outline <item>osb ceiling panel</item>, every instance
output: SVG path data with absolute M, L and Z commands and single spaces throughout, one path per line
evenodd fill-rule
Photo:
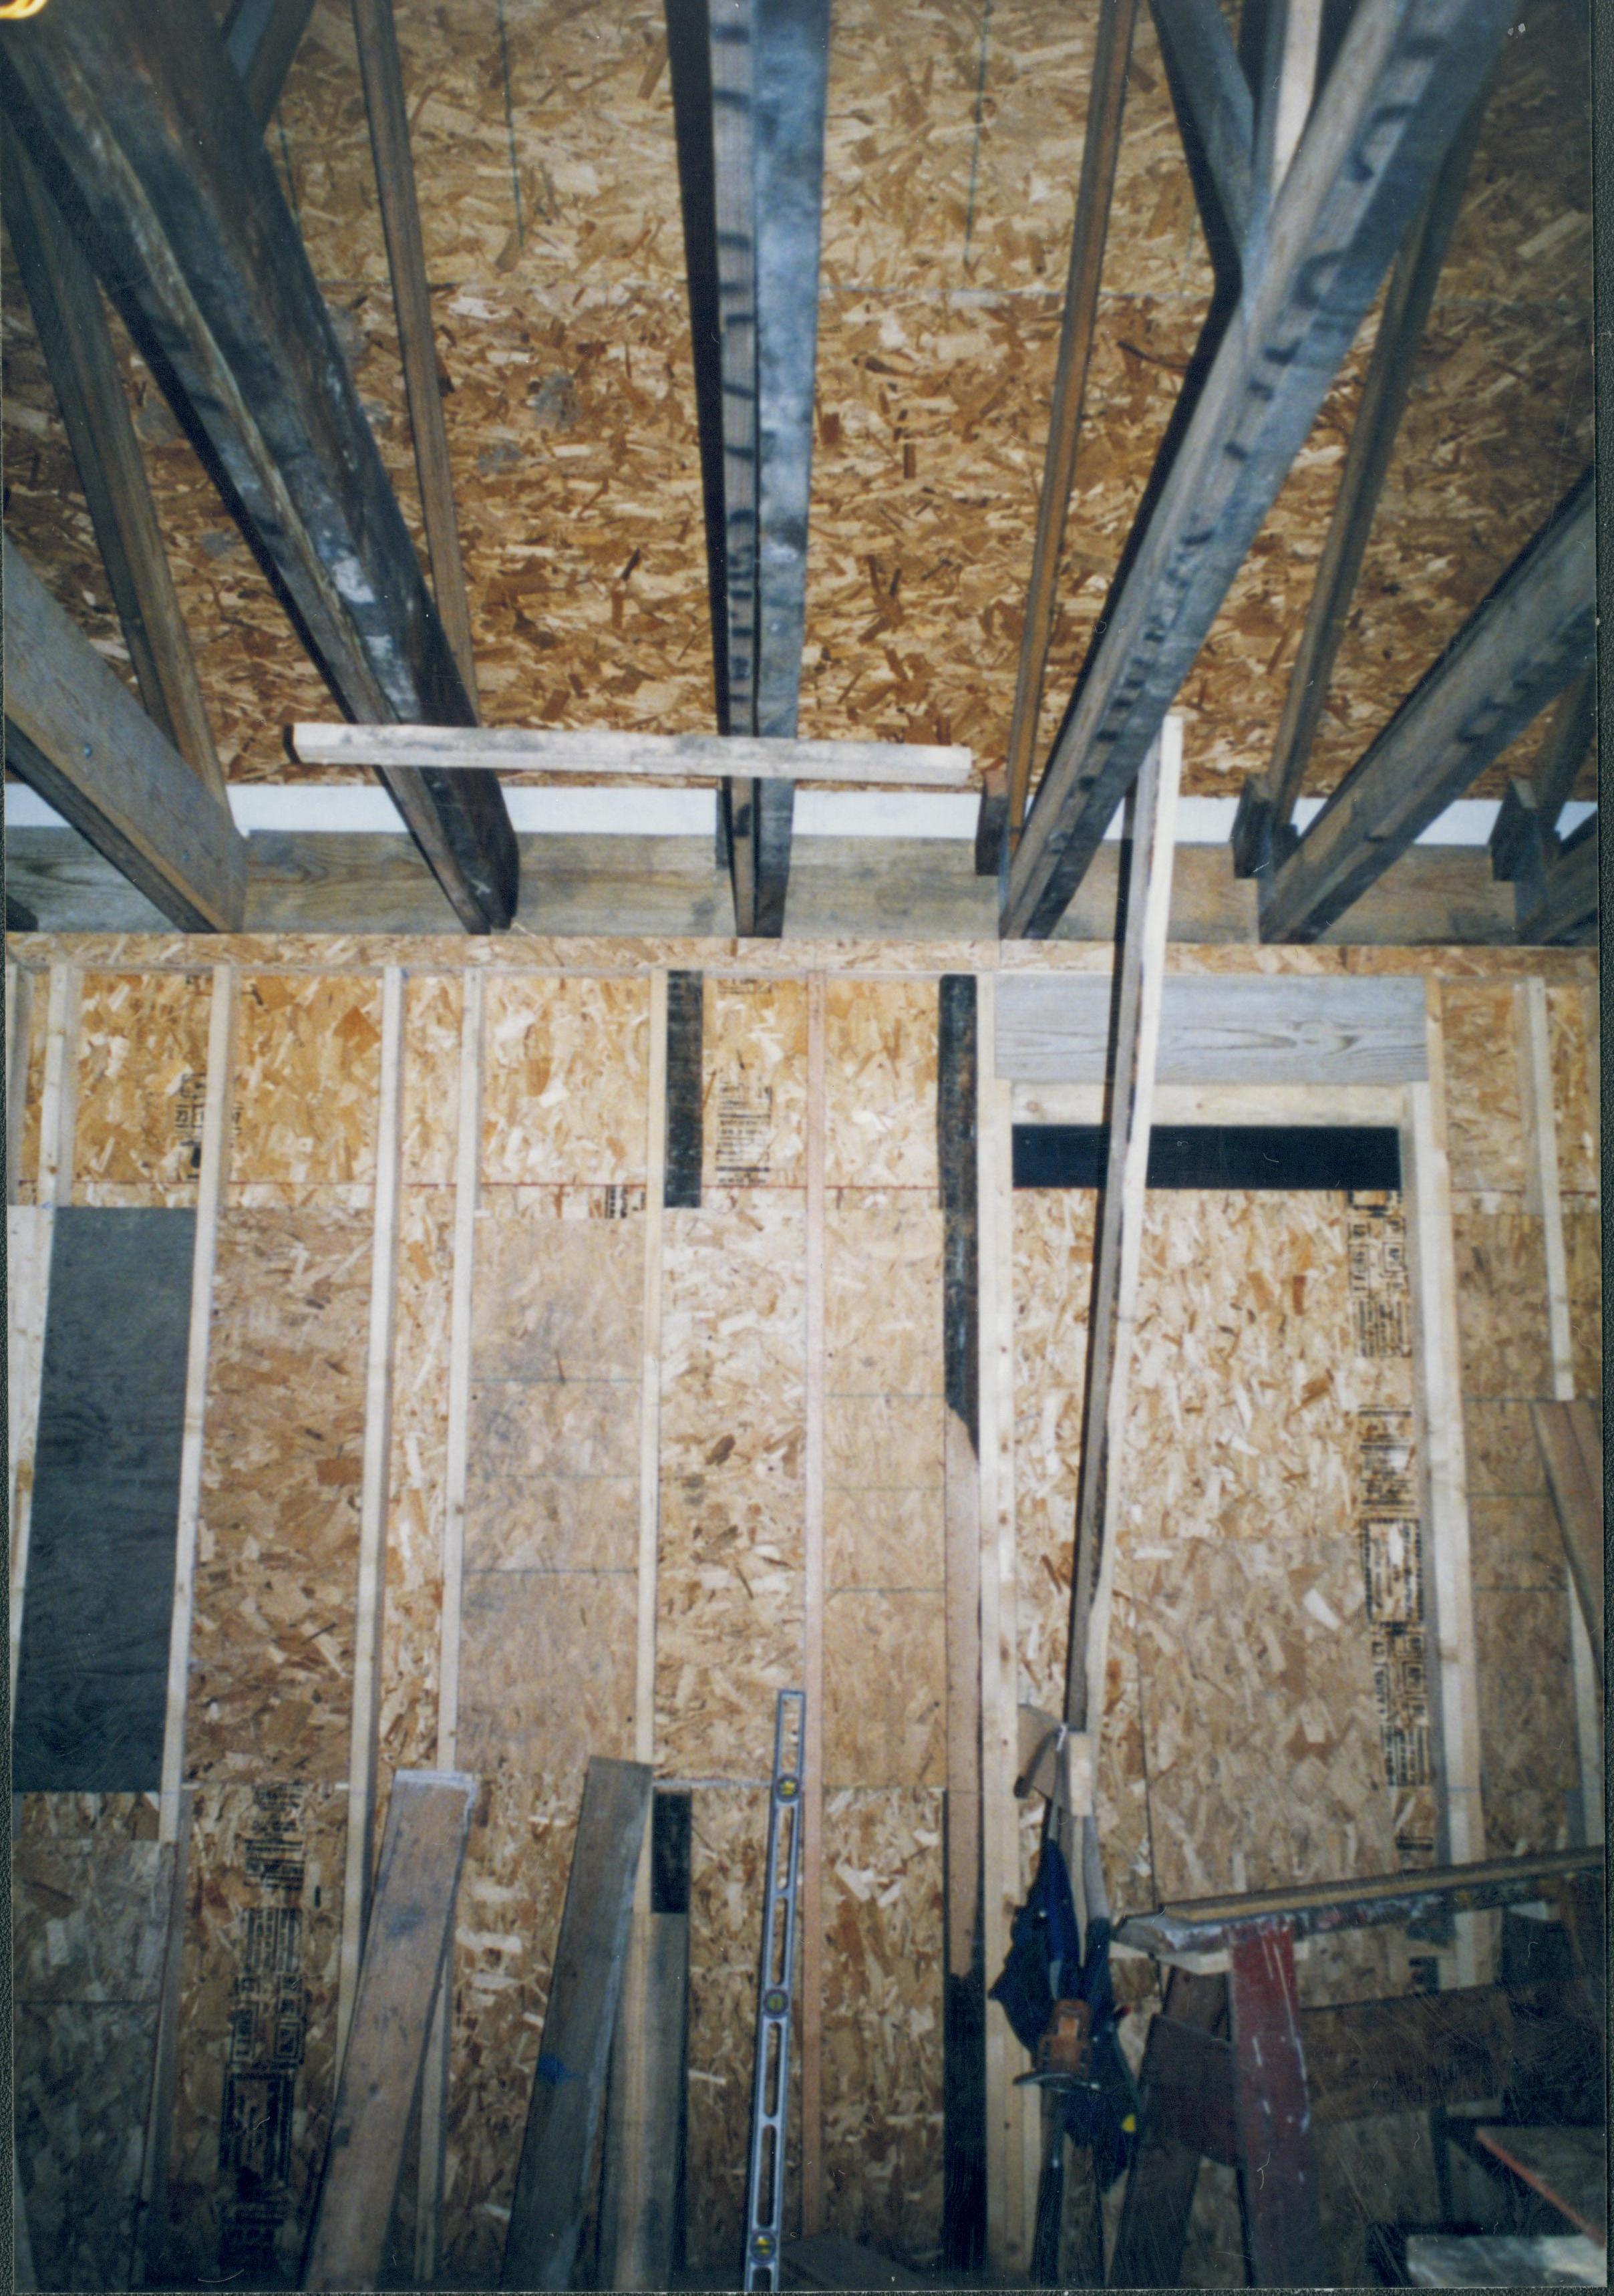
M 491 723 L 698 730 L 712 725 L 709 633 L 670 92 L 659 6 L 605 11 L 540 0 L 398 0 L 397 13 L 485 718 Z M 963 0 L 834 0 L 815 453 L 802 734 L 960 742 L 1000 758 L 1012 701 L 1097 15 L 1096 0 L 998 0 L 986 15 Z M 1591 451 L 1589 80 L 1584 15 L 1568 0 L 1551 0 L 1509 39 L 1340 655 L 1307 785 L 1323 791 L 1348 768 L 1577 476 Z M 1147 10 L 1138 27 L 1047 691 L 1046 738 L 1078 672 L 1206 317 L 1213 282 Z M 287 761 L 283 727 L 332 707 L 203 471 L 131 350 L 122 345 L 158 504 L 227 772 L 237 781 L 352 777 Z M 351 23 L 341 0 L 319 0 L 268 136 L 407 517 L 419 534 L 414 472 Z M 1229 794 L 1270 755 L 1377 319 L 1365 325 L 1184 687 L 1189 791 Z M 7 514 L 14 537 L 97 645 L 127 673 L 105 582 L 9 250 L 4 282 Z

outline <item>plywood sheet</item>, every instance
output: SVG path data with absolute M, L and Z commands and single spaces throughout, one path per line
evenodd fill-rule
M 763 1778 L 771 1768 L 774 1693 L 799 1684 L 803 1655 L 805 1371 L 805 1208 L 795 1191 L 715 1191 L 699 1210 L 668 1210 L 665 1216 L 656 1713 L 657 1759 L 676 1775 Z
M 475 1570 L 633 1570 L 637 1565 L 639 1486 L 639 1389 L 637 1383 L 484 1382 L 472 1386 L 466 1542 L 467 1566 Z
M 928 1487 L 872 1487 L 866 1484 L 825 1482 L 824 1526 L 826 1583 L 831 1591 L 866 1586 L 888 1590 L 938 1588 L 945 1581 L 945 1534 L 943 1493 L 939 1481 Z M 870 1398 L 839 1398 L 848 1411 Z
M 1063 1707 L 1096 1204 L 1094 1191 L 1017 1190 L 1014 1196 L 1014 1447 L 1018 1613 L 1022 1697 L 1056 1713 Z M 1118 1684 L 1125 1670 L 1126 1628 L 1118 1600 L 1111 1636 L 1112 1669 Z
M 17 1995 L 13 2002 L 14 2139 L 37 2286 L 82 2288 L 127 2286 L 157 2021 L 155 2006 L 30 2000 Z
M 1565 1549 L 1555 1511 L 1549 1495 L 1476 1497 L 1471 1482 L 1470 1510 L 1471 1555 L 1474 1587 L 1489 1591 L 1561 1591 L 1564 1584 Z
M 1464 1396 L 1465 1456 L 1471 1506 L 1494 1497 L 1547 1497 L 1548 1488 L 1527 1400 L 1471 1399 Z
M 333 2107 L 336 1994 L 347 1822 L 345 1785 L 208 1784 L 197 1790 L 188 1866 L 189 1906 L 183 1964 L 171 2179 L 158 2272 L 172 2283 L 235 2278 L 248 2285 L 298 2270 Z
M 862 1788 L 829 1793 L 823 1817 L 826 1934 L 823 2051 L 825 2210 L 827 2227 L 889 2253 L 939 2262 L 942 2210 L 943 1795 L 939 1790 L 878 1792 Z
M 1569 1796 L 1578 1793 L 1579 1776 L 1569 1636 L 1569 1600 L 1561 1572 L 1557 1587 L 1536 1591 L 1475 1589 L 1474 1604 L 1483 1800 L 1487 1854 L 1503 1857 L 1569 1846 Z
M 412 974 L 406 982 L 405 1053 L 401 1129 L 401 1171 L 404 1183 L 448 1185 L 455 1179 L 459 1117 L 463 984 L 457 974 Z
M 373 1181 L 380 1072 L 381 1019 L 379 983 L 360 979 L 298 978 L 282 973 L 248 973 L 239 983 L 237 1054 L 230 1177 L 233 1184 L 366 1184 Z
M 645 1177 L 650 993 L 646 982 L 577 976 L 495 979 L 487 987 L 484 1029 L 482 1178 L 493 1184 L 643 1184 Z
M 832 979 L 825 994 L 826 1114 L 825 1120 L 825 1175 L 829 1187 L 900 1187 L 935 1191 L 938 1186 L 936 1106 L 938 1009 L 935 983 L 897 981 L 856 985 Z
M 221 1216 L 209 1382 L 186 1742 L 187 1775 L 201 1781 L 345 1778 L 348 1756 L 372 1231 L 365 1214 L 227 1210 Z
M 1361 1558 L 1353 1533 L 1352 1414 L 1356 1404 L 1347 1230 L 1340 1198 L 1210 1194 L 1195 1191 L 1152 1198 L 1145 1229 L 1121 1538 L 1135 1611 L 1156 1883 L 1163 1898 L 1386 1870 L 1396 1862 L 1367 1634 Z
M 828 1390 L 835 1395 L 941 1395 L 944 1387 L 942 1291 L 943 1223 L 939 1204 L 930 1190 L 832 1190 L 825 1217 L 825 1332 Z
M 945 1709 L 946 1680 L 945 1596 L 940 1589 L 894 1591 L 865 1587 L 830 1594 L 824 1607 L 824 1756 L 826 1784 L 832 1786 L 940 1786 L 946 1783 Z
M 449 1349 L 455 1218 L 452 1190 L 410 1185 L 401 1190 L 397 1250 L 396 1311 L 379 1740 L 387 1768 L 434 1766 L 436 1758 L 443 1545 L 446 1515 Z
M 805 1186 L 807 990 L 800 980 L 733 980 L 708 978 L 702 988 L 701 1177 L 702 1187 Z
M 1525 1146 L 1518 1059 L 1514 991 L 1509 984 L 1465 981 L 1448 985 L 1443 992 L 1444 1053 L 1451 1185 L 1455 1190 L 1523 1190 L 1526 1184 Z
M 1546 1276 L 1541 1219 L 1518 1211 L 1471 1210 L 1453 1204 L 1462 1391 L 1465 1398 L 1549 1397 L 1553 1390 L 1546 1308 Z
M 462 1681 L 458 1753 L 461 1766 L 483 1780 L 504 1769 L 528 1782 L 544 1775 L 582 1773 L 591 1754 L 629 1759 L 632 1754 L 637 1576 L 631 1572 L 503 1570 L 466 1571 L 461 1646 Z
M 49 2004 L 154 2005 L 160 1993 L 172 1880 L 172 1853 L 152 1840 L 127 1840 L 111 1826 L 73 1837 L 29 1838 L 14 1845 L 12 1862 L 12 1987 L 16 1999 L 41 2006 Z
M 81 1204 L 123 1205 L 185 1204 L 195 1200 L 205 1092 L 211 980 L 207 972 L 186 974 L 86 974 L 83 982 L 79 1031 L 73 1202 Z
M 530 1190 L 501 1187 L 486 1189 L 477 1212 L 472 1369 L 479 1381 L 520 1382 L 637 1383 L 640 1369 L 640 1327 L 643 1315 L 643 1195 L 610 1187 Z
M 1597 1398 L 1602 1391 L 1602 1231 L 1600 1216 L 1594 1211 L 1565 1208 L 1564 1231 L 1569 1297 L 1573 1380 L 1577 1395 Z

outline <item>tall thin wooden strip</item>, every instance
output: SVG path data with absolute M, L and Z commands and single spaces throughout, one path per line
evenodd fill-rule
M 1557 1122 L 1545 982 L 1535 976 L 1514 986 L 1526 1169 L 1525 1210 L 1540 1214 L 1547 1283 L 1547 1316 L 1554 1399 L 1564 1403 L 1575 1398 L 1575 1384 L 1567 1252 L 1557 1140 Z M 1586 1841 L 1601 1841 L 1604 1833 L 1604 1764 L 1600 1657 L 1594 1650 L 1570 1568 L 1565 1563 L 1583 1828 Z
M 822 1874 L 823 1786 L 824 1432 L 826 1385 L 825 1261 L 826 1049 L 824 977 L 815 972 L 807 982 L 807 1217 L 806 1283 L 807 1313 L 804 1574 L 806 1707 L 802 1758 L 805 1776 L 799 1898 L 802 2070 L 802 2231 L 808 2237 L 822 2231 L 823 2209 L 822 2019 L 823 1975 Z
M 10 1712 L 14 1721 L 31 1519 L 54 1210 L 70 1201 L 74 1152 L 78 1040 L 82 979 L 78 968 L 60 964 L 51 966 L 35 1207 L 8 1211 L 8 1381 L 10 1667 Z M 26 1050 L 20 1073 L 26 1077 Z
M 1001 1971 L 1010 1944 L 1011 1917 L 1020 1894 L 1019 1809 L 1012 1789 L 1019 1770 L 1012 1395 L 1012 1086 L 995 1076 L 995 977 L 987 973 L 978 981 L 979 1405 L 981 1554 L 981 1775 L 984 1951 L 988 1982 Z M 1027 2063 L 1000 2005 L 988 2003 L 986 2025 L 987 2273 L 1016 2276 L 1028 2266 L 1035 2201 L 1038 2117 L 1026 2109 L 1028 2092 L 1013 2083 Z
M 384 972 L 365 1430 L 346 1855 L 337 2015 L 337 2061 L 341 2062 L 358 1982 L 369 1913 L 373 1837 L 376 1808 L 389 1476 L 390 1462 L 392 1369 L 399 1202 L 405 988 L 402 968 L 389 965 Z
M 668 1158 L 669 977 L 659 969 L 651 980 L 649 1067 L 646 1128 L 646 1184 L 641 1367 L 637 1669 L 635 1683 L 635 1742 L 636 1760 L 652 1765 L 655 1758 L 655 1643 L 660 1503 L 660 1457 L 663 1214 Z
M 479 1181 L 481 1157 L 484 980 L 479 971 L 464 974 L 455 1171 L 455 1205 L 443 1546 L 437 1767 L 443 1771 L 455 1768 L 458 1743 L 460 1653 L 470 1414 L 474 1262 Z M 445 1984 L 439 1994 L 422 2076 L 421 2103 L 421 2155 L 416 2220 L 416 2278 L 430 2284 L 438 2271 L 445 2177 L 452 1984 Z
M 1441 985 L 1432 978 L 1427 984 L 1430 1077 L 1408 1086 L 1402 1154 L 1414 1328 L 1414 1369 L 1418 1394 L 1428 1585 L 1434 1638 L 1434 1701 L 1441 1786 L 1438 1857 L 1443 1864 L 1473 1863 L 1485 1856 L 1470 1532 L 1446 1108 Z M 1453 1958 L 1452 1982 L 1479 1982 L 1472 1921 L 1460 1916 L 1458 1949 Z
M 174 1843 L 169 1919 L 160 1998 L 151 2089 L 129 2271 L 130 2287 L 140 2287 L 146 2283 L 151 2228 L 164 2222 L 173 2125 L 180 1998 L 188 1898 L 188 1861 L 193 1817 L 193 1789 L 182 1788 Z
M 237 980 L 233 966 L 213 967 L 206 1086 L 199 1180 L 171 1631 L 160 1813 L 160 1840 L 176 1841 L 184 1812 L 182 1793 L 198 1529 L 200 1514 L 213 1289 L 220 1213 L 229 1168 L 237 1006 Z
M 32 969 L 7 963 L 5 969 L 5 1118 L 6 1202 L 15 1203 L 20 1177 L 20 1159 L 26 1116 L 28 1069 L 31 1047 L 35 975 Z
M 1071 1640 L 1068 1659 L 1065 1713 L 1069 1725 L 1096 1736 L 1102 1725 L 1110 1612 L 1120 1501 L 1119 1481 L 1129 1388 L 1172 874 L 1176 803 L 1182 761 L 1182 720 L 1169 718 L 1136 783 L 1110 1114 L 1109 1168 L 1101 1205 L 1087 1364 L 1087 1393 L 1073 1571 Z

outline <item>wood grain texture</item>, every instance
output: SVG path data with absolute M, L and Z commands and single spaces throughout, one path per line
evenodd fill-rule
M 606 2074 L 626 1954 L 635 1881 L 649 1808 L 653 1775 L 646 1766 L 594 1758 L 590 1760 L 521 2156 L 512 2207 L 501 2278 L 504 2288 L 567 2288 L 589 2202 L 586 2182 L 603 2108 Z
M 299 723 L 291 729 L 294 752 L 305 764 L 430 767 L 449 771 L 477 767 L 667 783 L 711 783 L 726 774 L 755 780 L 820 783 L 854 786 L 963 789 L 970 785 L 973 765 L 969 750 L 956 746 L 610 731 L 566 731 L 509 727 L 458 729 L 413 726 L 369 726 L 333 723 Z

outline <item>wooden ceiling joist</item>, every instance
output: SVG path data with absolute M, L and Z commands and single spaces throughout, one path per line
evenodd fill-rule
M 1083 672 L 1010 869 L 1000 927 L 1008 938 L 1045 936 L 1055 928 L 1195 657 L 1310 428 L 1387 268 L 1490 63 L 1502 36 L 1507 9 L 1496 0 L 1363 0 L 1273 209 L 1261 266 L 1248 276 L 1154 505 Z
M 1595 935 L 1600 910 L 1600 873 L 1596 816 L 1586 820 L 1545 860 L 1540 871 L 1516 887 L 1517 939 L 1527 946 L 1540 946 L 1584 941 Z
M 261 128 L 272 117 L 313 8 L 315 0 L 233 0 L 224 23 L 224 37 L 228 54 L 241 78 L 252 112 Z
M 972 758 L 968 749 L 892 742 L 815 742 L 703 735 L 513 728 L 472 729 L 299 723 L 291 729 L 294 753 L 303 763 L 549 772 L 583 776 L 701 783 L 742 765 L 746 779 L 960 791 L 969 786 Z
M 37 791 L 183 931 L 233 931 L 242 922 L 246 879 L 245 846 L 223 800 L 201 786 L 190 767 L 54 601 L 7 538 L 4 544 L 6 666 L 4 719 L 5 764 Z
M 293 221 L 207 0 L 178 0 L 155 10 L 132 0 L 89 0 L 6 26 L 0 53 L 7 104 L 53 188 L 70 189 L 103 280 L 186 424 L 209 442 L 251 538 L 277 577 L 309 645 L 347 709 L 356 718 L 467 725 L 474 715 Z M 493 777 L 396 775 L 387 785 L 445 893 L 468 930 L 502 929 L 514 914 L 519 868 L 514 835 Z
M 1331 796 L 1289 857 L 1261 882 L 1260 935 L 1270 942 L 1313 940 L 1358 898 L 1454 798 L 1460 797 L 1590 660 L 1595 622 L 1595 543 L 1594 474 L 1589 471 Z
M 718 729 L 725 735 L 791 739 L 796 733 L 804 628 L 829 26 L 827 0 L 666 0 L 684 222 L 713 610 Z M 723 792 L 737 927 L 741 934 L 776 938 L 783 930 L 793 808 L 792 785 L 728 778 Z
M 147 713 L 220 804 L 225 802 L 225 783 L 119 366 L 95 274 L 16 136 L 7 134 L 0 149 L 0 173 L 6 222 L 86 498 L 137 687 Z
M 1488 86 L 1471 108 L 1436 176 L 1424 206 L 1397 259 L 1351 434 L 1340 482 L 1268 772 L 1248 782 L 1233 840 L 1235 870 L 1241 875 L 1256 875 L 1271 865 L 1274 840 L 1287 849 L 1294 841 L 1288 831 L 1323 716 L 1377 506 L 1411 387 L 1415 362 L 1462 197 L 1489 93 Z
M 389 268 L 426 541 L 437 609 L 474 715 L 478 705 L 470 616 L 455 503 L 408 124 L 392 0 L 352 0 L 352 12 Z
M 1103 0 L 1100 15 L 1043 479 L 1007 754 L 1007 838 L 1012 853 L 1023 824 L 1057 602 L 1056 579 L 1073 482 L 1119 145 L 1127 78 L 1132 49 L 1137 0 Z M 983 817 L 994 803 L 995 791 L 983 793 Z

